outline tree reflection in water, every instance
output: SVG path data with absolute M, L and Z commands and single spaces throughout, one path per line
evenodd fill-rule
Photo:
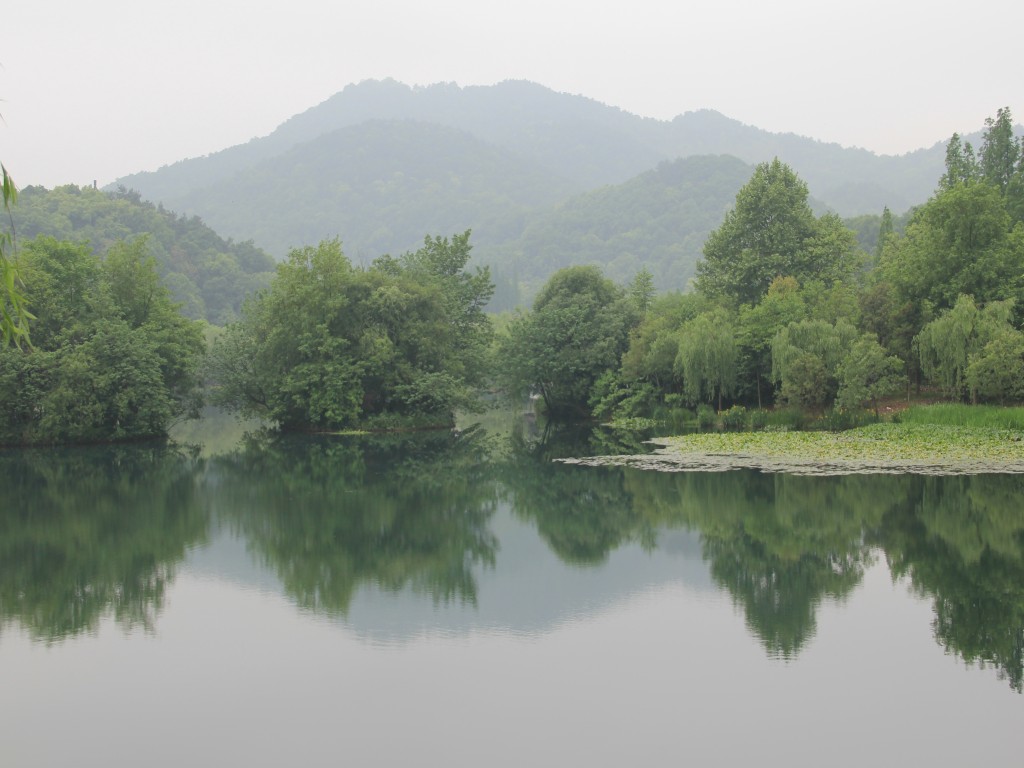
M 463 433 L 429 432 L 411 436 L 373 437 L 280 437 L 267 433 L 250 437 L 239 450 L 210 462 L 211 494 L 218 515 L 239 531 L 264 564 L 278 574 L 287 592 L 304 608 L 344 615 L 361 584 L 394 591 L 408 587 L 439 602 L 455 600 L 474 604 L 478 596 L 473 566 L 494 566 L 498 542 L 487 526 L 496 506 L 496 486 L 491 476 L 487 436 L 480 430 Z
M 233 528 L 302 608 L 345 616 L 359 587 L 412 591 L 438 603 L 477 604 L 479 570 L 496 566 L 500 545 L 490 526 L 499 501 L 532 526 L 555 554 L 574 569 L 598 567 L 623 545 L 657 548 L 659 532 L 678 528 L 698 532 L 711 575 L 743 611 L 749 628 L 770 655 L 793 659 L 815 635 L 817 608 L 825 601 L 845 601 L 881 551 L 892 573 L 933 602 L 935 640 L 969 663 L 994 666 L 1016 691 L 1022 691 L 1024 664 L 1024 477 L 999 475 L 960 477 L 880 476 L 800 477 L 751 471 L 673 474 L 553 464 L 551 458 L 636 447 L 609 433 L 563 430 L 495 436 L 473 430 L 387 437 L 286 437 L 263 433 L 251 435 L 230 453 L 202 460 L 190 451 L 159 446 L 0 451 L 0 481 L 6 495 L 0 513 L 0 624 L 21 623 L 36 640 L 53 641 L 97 628 L 102 617 L 111 613 L 124 627 L 153 627 L 174 572 L 190 548 L 206 541 L 211 519 Z
M 185 451 L 159 446 L 122 446 L 118 447 L 33 449 L 0 452 L 0 486 L 5 490 L 0 515 L 0 622 L 18 621 L 36 639 L 54 641 L 97 628 L 101 618 L 110 611 L 122 626 L 152 628 L 177 564 L 183 559 L 188 548 L 205 540 L 209 521 L 197 487 L 202 465 Z

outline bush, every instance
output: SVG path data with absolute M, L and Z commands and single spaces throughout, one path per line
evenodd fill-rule
M 837 432 L 847 430 L 879 422 L 872 412 L 852 409 L 832 409 L 823 414 L 821 418 L 808 425 L 808 429 Z
M 696 410 L 697 427 L 702 430 L 714 427 L 717 421 L 714 409 L 709 404 L 700 404 Z
M 744 429 L 747 425 L 747 409 L 741 405 L 735 405 L 720 413 L 721 422 L 724 429 L 732 429 L 739 430 Z
M 764 429 L 768 423 L 768 416 L 767 412 L 761 409 L 758 409 L 749 411 L 749 418 L 748 423 L 750 431 L 756 431 Z

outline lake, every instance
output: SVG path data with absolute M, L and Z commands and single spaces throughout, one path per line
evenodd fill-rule
M 1020 765 L 1024 698 L 1024 475 L 798 477 L 749 471 L 671 474 L 559 465 L 553 457 L 638 449 L 635 438 L 604 432 L 542 434 L 528 423 L 404 437 L 279 437 L 257 431 L 241 437 L 219 423 L 203 446 L 129 446 L 0 451 L 0 765 L 6 766 L 593 765 Z

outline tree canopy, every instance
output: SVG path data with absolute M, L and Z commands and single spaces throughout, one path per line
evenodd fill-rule
M 41 236 L 22 245 L 20 271 L 37 316 L 31 349 L 0 349 L 0 443 L 17 444 L 121 440 L 165 435 L 173 420 L 196 414 L 201 400 L 197 370 L 206 347 L 199 324 L 182 316 L 157 276 L 155 262 L 148 252 L 145 238 L 115 245 L 104 262 L 94 256 L 88 246 Z
M 286 428 L 329 430 L 354 426 L 374 417 L 420 417 L 435 423 L 450 423 L 455 408 L 471 407 L 484 374 L 483 361 L 493 332 L 483 310 L 493 290 L 487 270 L 464 271 L 471 249 L 468 232 L 451 238 L 427 238 L 421 250 L 398 257 L 383 257 L 367 268 L 353 267 L 336 239 L 315 246 L 292 250 L 267 290 L 245 303 L 240 321 L 230 325 L 211 351 L 210 374 L 215 384 L 212 400 L 238 413 L 267 417 Z
M 854 269 L 855 238 L 836 216 L 828 215 L 816 219 L 808 203 L 808 188 L 792 169 L 777 159 L 758 165 L 751 179 L 737 194 L 734 208 L 726 214 L 723 224 L 709 236 L 704 246 L 704 258 L 697 266 L 697 288 L 710 296 L 740 303 L 756 303 L 766 294 L 772 281 L 778 277 L 791 276 L 802 282 L 812 278 L 830 283 L 848 277 Z

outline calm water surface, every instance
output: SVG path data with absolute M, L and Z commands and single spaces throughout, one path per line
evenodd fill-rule
M 129 447 L 0 452 L 0 766 L 561 765 L 1020 765 L 1024 712 L 1024 478 L 1019 476 L 811 478 L 745 472 L 661 474 L 553 465 L 552 457 L 627 447 L 606 435 L 568 438 L 477 430 L 402 439 L 279 438 L 257 433 L 237 442 L 219 434 L 215 449 Z

